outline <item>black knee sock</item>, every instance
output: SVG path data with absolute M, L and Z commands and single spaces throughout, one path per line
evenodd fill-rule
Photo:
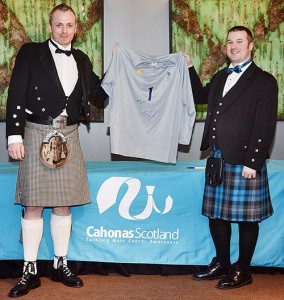
M 238 222 L 239 228 L 239 258 L 237 263 L 239 268 L 248 270 L 250 266 L 251 260 L 254 252 L 258 237 L 259 229 L 258 223 L 256 222 L 240 222 L 239 224 Z
M 209 218 L 209 226 L 212 238 L 215 246 L 216 252 L 216 257 L 218 261 L 223 268 L 229 268 L 230 266 L 230 250 L 231 228 L 231 224 L 230 222 L 218 219 L 213 219 Z

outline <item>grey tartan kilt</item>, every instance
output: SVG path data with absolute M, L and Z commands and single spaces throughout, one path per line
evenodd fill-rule
M 258 171 L 255 179 L 246 179 L 241 176 L 243 167 L 242 165 L 232 165 L 225 162 L 223 181 L 221 185 L 214 187 L 209 186 L 205 184 L 202 210 L 202 214 L 206 216 L 236 222 L 255 222 L 264 220 L 273 214 L 273 209 L 270 197 L 267 169 L 266 162 L 259 173 Z
M 67 164 L 60 168 L 52 169 L 44 165 L 39 158 L 40 146 L 44 136 L 53 129 L 51 126 L 38 124 L 27 122 L 26 124 L 24 140 L 25 152 L 24 160 L 19 163 L 19 167 L 16 186 L 15 203 L 25 206 L 40 206 L 47 207 L 72 206 L 85 204 L 91 202 L 90 192 L 88 183 L 88 179 L 79 140 L 79 135 L 77 125 L 68 126 L 59 130 L 66 136 L 68 136 L 67 141 L 71 151 L 71 158 Z

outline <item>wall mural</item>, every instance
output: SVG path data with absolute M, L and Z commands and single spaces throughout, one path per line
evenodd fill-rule
M 103 0 L 71 0 L 67 1 L 53 0 L 0 0 L 0 121 L 5 121 L 7 95 L 9 83 L 17 52 L 24 43 L 29 42 L 42 42 L 49 38 L 48 24 L 49 14 L 53 7 L 63 2 L 72 7 L 77 14 L 78 24 L 78 28 L 76 40 L 73 45 L 74 48 L 78 48 L 87 54 L 93 63 L 94 71 L 101 77 L 103 68 L 102 64 L 103 44 L 102 36 L 103 34 L 102 26 L 103 6 Z M 91 106 L 91 121 L 103 122 L 103 108 L 95 104 Z
M 283 0 L 238 0 L 234 1 L 228 0 L 172 0 L 170 3 L 171 52 L 186 51 L 191 57 L 204 85 L 218 69 L 225 68 L 227 62 L 226 57 L 225 39 L 228 29 L 236 25 L 243 25 L 251 29 L 253 33 L 255 44 L 253 57 L 255 62 L 263 69 L 273 74 L 278 81 L 279 89 L 278 120 L 284 120 L 284 81 L 283 77 L 284 67 L 284 4 Z M 206 116 L 206 105 L 197 105 L 197 120 L 204 120 Z

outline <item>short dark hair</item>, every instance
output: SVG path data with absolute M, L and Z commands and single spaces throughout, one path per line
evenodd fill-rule
M 54 7 L 51 11 L 49 17 L 49 23 L 51 24 L 53 16 L 53 15 L 55 12 L 55 11 L 59 10 L 64 12 L 69 11 L 71 11 L 74 15 L 76 19 L 76 14 L 74 10 L 69 6 L 65 4 L 61 3 L 63 4 L 60 4 Z
M 231 28 L 228 31 L 228 35 L 230 32 L 245 31 L 247 34 L 247 38 L 249 43 L 251 43 L 253 41 L 253 37 L 252 33 L 247 27 L 243 26 L 238 25 L 240 26 L 235 26 Z

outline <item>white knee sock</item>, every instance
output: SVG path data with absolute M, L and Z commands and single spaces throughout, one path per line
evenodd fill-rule
M 34 266 L 34 271 L 31 269 L 27 270 L 32 273 L 37 274 L 37 268 L 36 261 L 37 259 L 39 246 L 42 238 L 43 228 L 43 219 L 31 220 L 27 220 L 22 218 L 22 236 L 23 240 L 24 262 L 24 269 L 29 262 L 33 262 Z
M 54 268 L 58 269 L 57 268 L 58 259 L 59 257 L 63 257 L 64 259 L 62 263 L 67 264 L 66 258 L 67 256 L 69 242 L 70 238 L 71 230 L 71 214 L 68 216 L 60 216 L 52 214 L 51 215 L 50 225 L 52 240 L 53 238 L 54 252 Z

